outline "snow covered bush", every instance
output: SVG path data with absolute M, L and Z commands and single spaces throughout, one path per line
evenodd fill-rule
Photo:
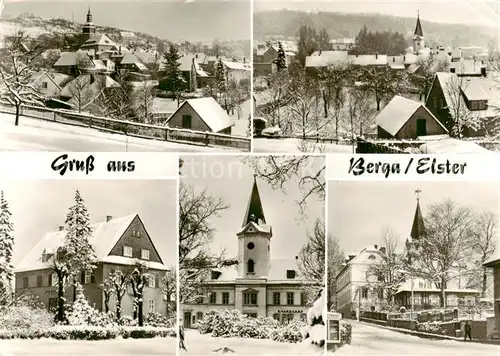
M 83 289 L 79 287 L 77 296 L 75 301 L 71 307 L 71 309 L 67 315 L 67 320 L 69 325 L 77 326 L 98 326 L 100 327 L 113 326 L 117 324 L 114 321 L 111 313 L 104 313 L 100 312 L 94 308 L 89 305 L 83 294 Z
M 144 321 L 145 326 L 162 327 L 169 328 L 173 327 L 175 323 L 175 319 L 169 318 L 158 313 L 150 313 L 146 315 L 145 314 Z
M 319 347 L 322 348 L 325 342 L 325 337 L 326 331 L 325 326 L 325 322 L 327 318 L 326 313 L 326 294 L 324 290 L 320 290 L 318 295 L 312 306 L 307 313 L 307 324 L 301 331 L 303 336 L 305 340 L 310 340 L 310 343 Z
M 425 322 L 423 323 L 417 323 L 416 328 L 417 331 L 422 332 L 441 335 L 445 332 L 444 331 L 439 322 Z
M 0 314 L 0 329 L 6 329 L 10 330 L 21 329 L 48 329 L 54 325 L 53 319 L 53 315 L 44 309 L 35 309 L 25 306 L 21 306 L 19 307 L 11 307 L 2 311 Z
M 351 344 L 352 330 L 352 325 L 346 323 L 342 321 L 341 320 L 340 327 L 341 341 L 341 345 L 347 344 Z
M 176 337 L 176 332 L 174 328 L 156 327 L 120 327 L 120 335 L 125 339 L 130 338 L 139 339 L 159 337 Z
M 135 326 L 137 325 L 137 321 L 130 316 L 127 315 L 122 317 L 118 320 L 118 324 L 121 326 Z
M 202 334 L 210 334 L 214 337 L 223 337 L 228 338 L 235 337 L 244 338 L 267 339 L 283 342 L 297 342 L 302 340 L 301 328 L 305 326 L 303 322 L 294 320 L 288 324 L 283 325 L 271 318 L 266 318 L 260 317 L 254 318 L 248 317 L 237 310 L 210 310 L 198 323 L 198 331 Z

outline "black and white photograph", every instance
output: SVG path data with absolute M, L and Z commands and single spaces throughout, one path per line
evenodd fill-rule
M 326 316 L 325 271 L 324 176 L 325 162 L 323 157 L 288 156 L 182 156 L 179 201 L 179 322 L 181 326 L 180 355 L 206 355 L 230 353 L 238 355 L 324 355 L 326 332 L 324 322 Z
M 378 1 L 315 1 L 309 2 L 254 0 L 253 37 L 254 152 L 281 153 L 308 152 L 343 153 L 491 153 L 499 150 L 500 59 L 499 12 L 498 2 L 480 0 Z
M 175 355 L 177 347 L 177 252 L 175 247 L 177 238 L 177 182 L 173 180 L 46 180 L 24 181 L 0 180 L 0 355 L 5 356 L 34 355 Z
M 500 315 L 498 302 L 500 287 L 499 231 L 498 218 L 500 197 L 498 183 L 415 181 L 383 182 L 368 182 L 328 181 L 328 243 L 328 335 L 327 342 L 328 354 L 349 355 L 401 355 L 402 351 L 407 355 L 491 355 L 497 353 L 500 342 Z
M 83 151 L 246 152 L 251 151 L 251 7 L 250 0 L 210 1 L 206 0 L 166 1 L 113 0 L 88 2 L 57 0 L 48 1 L 30 0 L 8 0 L 0 2 L 0 149 L 12 151 Z

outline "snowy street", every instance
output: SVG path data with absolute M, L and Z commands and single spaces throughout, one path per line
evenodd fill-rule
M 284 343 L 267 340 L 244 338 L 218 338 L 207 335 L 200 335 L 197 330 L 185 330 L 185 345 L 188 352 L 180 351 L 180 355 L 196 355 L 196 356 L 221 354 L 219 349 L 226 347 L 234 351 L 234 353 L 230 352 L 227 354 L 238 355 L 257 355 L 261 356 L 270 355 L 268 356 L 281 355 L 296 356 L 303 355 L 321 355 L 324 349 L 319 349 L 309 343 Z
M 81 355 L 104 356 L 118 355 L 123 356 L 138 356 L 175 355 L 177 343 L 175 338 L 154 338 L 152 339 L 122 339 L 95 341 L 79 340 L 59 340 L 49 339 L 27 340 L 22 339 L 8 340 L 0 340 L 0 356 L 59 356 L 77 356 Z
M 165 152 L 171 151 L 180 152 L 199 152 L 230 151 L 230 148 L 218 147 L 208 147 L 150 140 L 103 132 L 93 129 L 56 123 L 24 117 L 20 117 L 19 127 L 14 126 L 14 115 L 0 113 L 0 151 L 65 151 L 88 152 L 94 151 L 109 152 L 123 152 L 127 151 L 138 152 L 156 151 Z
M 450 340 L 432 340 L 411 335 L 407 335 L 375 326 L 373 326 L 352 321 L 352 344 L 343 346 L 337 352 L 328 352 L 328 355 L 342 356 L 343 355 L 382 355 L 397 356 L 404 355 L 409 356 L 432 355 L 454 355 L 481 356 L 500 354 L 500 345 L 492 345 L 476 343 L 469 343 Z

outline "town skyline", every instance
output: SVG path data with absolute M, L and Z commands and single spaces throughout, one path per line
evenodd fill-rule
M 416 189 L 420 190 L 420 206 L 424 219 L 429 211 L 430 205 L 441 202 L 448 198 L 463 206 L 469 207 L 476 212 L 491 211 L 498 215 L 500 209 L 499 202 L 499 192 L 497 184 L 464 182 L 342 182 L 330 181 L 328 188 L 328 223 L 327 228 L 328 234 L 339 239 L 339 245 L 345 254 L 357 254 L 364 248 L 376 245 L 382 246 L 382 230 L 389 227 L 398 239 L 398 249 L 402 251 L 406 239 L 410 236 L 416 205 Z M 497 231 L 497 239 L 500 237 Z
M 107 215 L 117 218 L 137 213 L 143 222 L 165 265 L 170 268 L 177 265 L 177 253 L 176 242 L 177 238 L 176 215 L 176 180 L 118 181 L 72 180 L 68 181 L 52 180 L 45 180 L 30 181 L 28 185 L 23 181 L 0 181 L 0 187 L 9 205 L 14 226 L 14 237 L 15 241 L 13 263 L 16 266 L 46 233 L 57 231 L 59 225 L 64 225 L 67 211 L 74 203 L 75 191 L 79 190 L 84 200 L 90 216 L 91 224 L 99 223 L 105 221 Z
M 114 27 L 125 31 L 140 32 L 166 40 L 175 41 L 185 40 L 195 42 L 211 43 L 215 39 L 222 41 L 238 41 L 250 39 L 250 5 L 249 1 L 209 2 L 204 1 L 186 2 L 140 2 L 136 0 L 125 2 L 112 1 L 100 2 L 73 2 L 53 0 L 49 2 L 33 0 L 25 1 L 8 1 L 4 3 L 4 8 L 0 18 L 4 20 L 17 17 L 23 14 L 31 13 L 46 19 L 52 19 L 61 18 L 83 24 L 89 7 L 93 15 L 93 22 L 98 26 Z M 233 28 L 233 21 L 240 25 Z M 204 26 L 197 25 L 204 22 Z

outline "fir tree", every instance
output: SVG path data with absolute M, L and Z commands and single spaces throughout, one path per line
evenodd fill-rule
M 215 69 L 215 85 L 217 89 L 219 102 L 224 107 L 226 111 L 228 111 L 228 107 L 226 102 L 227 98 L 225 96 L 226 91 L 227 93 L 227 89 L 226 74 L 224 65 L 220 58 L 219 58 L 216 64 Z
M 9 209 L 8 203 L 5 199 L 3 191 L 0 191 L 0 295 L 7 295 L 11 288 L 11 284 L 13 277 L 13 267 L 11 264 L 13 248 L 14 248 L 13 225 L 11 221 L 11 213 Z
M 195 59 L 193 58 L 191 67 L 190 78 L 190 90 L 191 92 L 195 92 L 197 88 L 197 75 Z
M 164 53 L 164 57 L 165 77 L 167 87 L 171 90 L 174 100 L 177 99 L 179 105 L 179 97 L 182 87 L 185 83 L 182 73 L 180 69 L 180 64 L 179 60 L 183 57 L 182 56 L 175 45 L 171 44 L 169 47 L 168 51 Z
M 276 57 L 274 62 L 275 62 L 277 69 L 277 71 L 281 71 L 287 68 L 286 61 L 286 56 L 281 42 L 279 42 L 278 45 L 278 49 Z

